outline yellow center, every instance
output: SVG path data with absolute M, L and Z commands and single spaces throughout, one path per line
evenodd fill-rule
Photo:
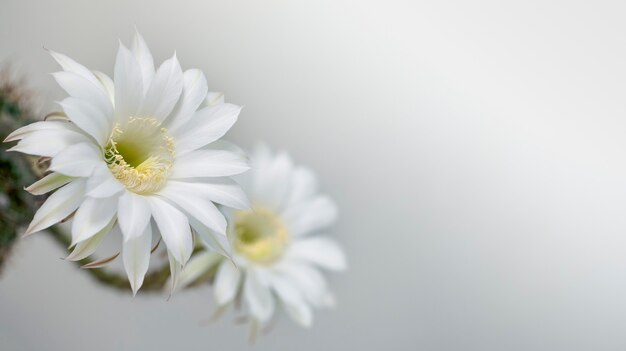
M 257 209 L 241 211 L 236 212 L 234 218 L 234 249 L 249 259 L 258 263 L 272 263 L 281 256 L 288 243 L 289 237 L 287 230 L 280 219 L 269 209 Z
M 114 128 L 104 152 L 105 159 L 112 174 L 130 191 L 140 194 L 154 193 L 162 188 L 169 174 L 173 162 L 174 146 L 174 140 L 168 134 L 166 129 L 154 118 L 130 117 L 123 126 L 118 123 Z

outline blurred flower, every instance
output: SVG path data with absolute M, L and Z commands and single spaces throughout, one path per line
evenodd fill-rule
M 103 73 L 90 70 L 66 56 L 55 52 L 49 52 L 64 70 L 53 74 L 56 81 L 70 96 L 59 103 L 64 112 L 46 121 L 33 123 L 10 134 L 5 141 L 20 141 L 10 150 L 50 158 L 49 174 L 26 189 L 37 196 L 57 189 L 38 210 L 26 231 L 27 235 L 47 228 L 65 219 L 73 218 L 71 231 L 74 248 L 68 259 L 79 260 L 92 254 L 103 238 L 115 226 L 119 226 L 123 236 L 123 261 L 134 294 L 141 286 L 149 264 L 153 228 L 166 243 L 173 275 L 188 261 L 193 249 L 192 230 L 222 254 L 230 254 L 230 247 L 226 235 L 226 220 L 212 202 L 240 209 L 248 208 L 247 199 L 238 185 L 228 177 L 248 170 L 247 157 L 231 144 L 217 142 L 237 120 L 241 107 L 223 102 L 222 94 L 208 93 L 206 79 L 201 71 L 192 68 L 183 73 L 175 54 L 155 71 L 152 55 L 142 37 L 137 32 L 131 51 L 120 43 L 115 65 L 113 80 Z
M 242 184 L 251 198 L 253 208 L 249 210 L 227 211 L 228 224 L 228 235 L 233 247 L 233 261 L 221 258 L 210 252 L 201 253 L 194 256 L 181 275 L 181 285 L 190 284 L 210 270 L 217 269 L 214 282 L 215 299 L 222 309 L 242 298 L 247 304 L 253 326 L 264 326 L 274 314 L 276 302 L 280 302 L 289 316 L 300 325 L 307 327 L 312 324 L 312 307 L 328 307 L 335 303 L 320 269 L 339 271 L 346 269 L 346 261 L 342 251 L 334 240 L 324 235 L 317 235 L 335 222 L 337 214 L 336 205 L 328 196 L 318 194 L 316 177 L 308 168 L 295 167 L 287 153 L 272 154 L 266 147 L 258 147 L 252 158 L 252 170 L 242 177 Z

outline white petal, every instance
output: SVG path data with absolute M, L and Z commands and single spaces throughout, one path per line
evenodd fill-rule
M 137 30 L 133 40 L 132 51 L 138 61 L 141 72 L 143 83 L 144 89 L 148 89 L 153 78 L 155 73 L 154 63 L 152 55 L 145 41 Z
M 252 173 L 252 189 L 250 194 L 252 202 L 259 202 L 272 209 L 279 211 L 287 199 L 288 192 L 291 187 L 293 168 L 293 162 L 287 153 L 282 152 L 266 162 L 259 162 L 260 159 L 252 158 L 252 166 L 254 170 Z
M 183 86 L 182 71 L 179 63 L 175 55 L 167 60 L 160 66 L 153 79 L 150 86 L 145 95 L 142 106 L 137 114 L 140 116 L 152 117 L 163 122 L 173 109 L 179 99 Z
M 299 290 L 288 280 L 277 276 L 271 277 L 271 283 L 274 290 L 285 307 L 286 312 L 299 324 L 304 327 L 310 327 L 312 323 L 312 310 L 304 300 Z
M 181 273 L 178 286 L 182 288 L 188 286 L 205 273 L 209 271 L 214 265 L 220 262 L 224 257 L 213 252 L 204 251 L 197 254 L 193 255 Z
M 337 208 L 334 202 L 328 197 L 324 195 L 319 195 L 311 200 L 298 206 L 287 208 L 282 214 L 283 219 L 287 225 L 292 235 L 298 236 L 308 234 L 328 227 L 336 221 L 337 215 Z
M 41 195 L 47 193 L 60 187 L 70 182 L 75 178 L 56 173 L 50 173 L 41 179 L 31 185 L 25 189 L 29 192 L 34 195 Z
M 51 55 L 63 69 L 64 71 L 71 72 L 77 74 L 90 81 L 94 83 L 98 83 L 98 81 L 92 72 L 84 66 L 75 61 L 67 56 L 53 51 L 52 50 L 48 50 Z
M 124 267 L 128 277 L 134 296 L 143 283 L 146 272 L 147 274 L 150 259 L 152 234 L 151 226 L 146 226 L 141 235 L 124 241 L 122 250 Z
M 6 151 L 15 151 L 27 154 L 49 157 L 55 157 L 58 153 L 71 146 L 80 143 L 92 143 L 91 138 L 81 132 L 77 132 L 69 130 L 41 130 L 24 135 L 17 144 Z
M 301 300 L 294 303 L 285 303 L 285 309 L 292 319 L 303 327 L 307 328 L 311 327 L 313 320 L 313 316 L 311 308 L 305 301 Z
M 171 131 L 173 137 L 177 140 L 176 151 L 178 155 L 195 150 L 221 138 L 232 126 L 236 121 L 242 107 L 226 103 L 213 107 L 209 107 L 196 112 L 189 122 L 174 131 Z
M 131 116 L 135 116 L 142 103 L 144 93 L 142 73 L 138 62 L 136 58 L 124 45 L 120 43 L 114 70 L 115 98 L 115 115 L 117 121 L 125 122 Z
M 288 195 L 285 208 L 289 208 L 300 205 L 313 197 L 317 192 L 318 188 L 317 179 L 314 173 L 310 169 L 303 167 L 298 167 L 293 170 L 292 177 L 291 188 Z
M 243 157 L 249 160 L 248 153 L 240 147 L 232 143 L 222 139 L 214 142 L 202 148 L 202 149 L 213 150 L 218 150 L 227 151 L 238 154 Z
M 85 181 L 81 179 L 70 182 L 58 190 L 54 193 L 46 200 L 35 214 L 33 219 L 26 231 L 25 235 L 29 235 L 47 228 L 63 219 L 75 211 L 83 200 L 85 185 Z
M 113 80 L 106 74 L 102 72 L 93 70 L 94 75 L 98 78 L 98 80 L 105 90 L 111 102 L 112 106 L 114 106 L 114 96 L 115 98 L 114 85 Z
M 5 138 L 4 142 L 8 142 L 12 141 L 19 140 L 29 135 L 37 132 L 46 131 L 72 131 L 76 132 L 77 128 L 69 122 L 63 121 L 42 121 L 38 122 L 35 122 L 20 128 L 16 130 L 11 133 Z
M 98 198 L 102 198 L 109 197 L 124 190 L 125 188 L 112 174 L 105 163 L 99 163 L 94 169 L 93 173 L 87 180 L 86 194 L 91 197 Z
M 68 117 L 71 121 L 88 134 L 92 136 L 99 144 L 101 146 L 105 146 L 107 142 L 112 129 L 112 115 L 107 115 L 88 101 L 72 97 L 70 97 L 63 100 L 60 104 Z
M 244 172 L 250 169 L 247 158 L 237 153 L 223 150 L 196 150 L 179 157 L 175 161 L 171 177 L 172 179 L 200 177 L 218 177 L 236 175 Z
M 318 307 L 326 307 L 328 294 L 329 294 L 326 280 L 318 269 L 308 264 L 286 260 L 282 260 L 275 268 L 276 271 L 282 275 L 298 288 L 308 302 Z
M 221 234 L 214 231 L 209 228 L 193 217 L 189 216 L 188 218 L 191 226 L 194 230 L 198 237 L 207 248 L 216 253 L 224 257 L 232 257 L 232 248 L 226 234 Z
M 57 82 L 70 96 L 84 100 L 92 104 L 96 108 L 100 110 L 105 115 L 110 117 L 113 113 L 113 108 L 107 93 L 100 83 L 89 80 L 78 74 L 66 71 L 53 73 L 53 76 Z
M 167 129 L 174 130 L 187 122 L 193 115 L 207 95 L 208 88 L 206 79 L 202 71 L 195 69 L 191 69 L 184 72 L 183 77 L 183 87 L 181 96 L 176 106 L 167 121 Z
M 241 273 L 230 260 L 226 259 L 225 258 L 219 267 L 216 273 L 214 284 L 214 292 L 216 301 L 219 305 L 223 305 L 229 303 L 235 298 L 239 285 L 241 277 Z
M 187 187 L 180 186 L 180 183 L 170 182 L 158 193 L 162 196 L 179 206 L 180 208 L 206 226 L 215 231 L 221 234 L 224 234 L 226 230 L 226 220 L 222 214 L 211 201 L 208 201 L 199 196 L 194 193 Z
M 77 210 L 73 219 L 71 231 L 73 244 L 86 240 L 96 234 L 108 224 L 114 216 L 117 210 L 117 198 L 113 197 L 100 199 L 91 198 L 87 197 Z
M 95 252 L 99 245 L 106 236 L 112 229 L 115 223 L 114 217 L 108 224 L 97 233 L 84 241 L 78 242 L 70 254 L 66 258 L 66 260 L 73 261 L 79 261 L 89 256 Z
M 174 189 L 179 189 L 181 192 L 195 194 L 207 200 L 237 209 L 250 209 L 250 204 L 245 193 L 240 186 L 236 182 L 229 178 L 211 178 L 209 179 L 194 179 L 198 181 L 177 181 L 173 180 L 168 182 L 168 186 Z
M 151 217 L 151 208 L 146 197 L 127 191 L 119 197 L 118 208 L 118 217 L 119 225 L 125 240 L 135 238 L 140 235 L 145 231 L 145 227 L 149 226 L 149 221 Z
M 157 225 L 168 250 L 179 264 L 184 265 L 189 259 L 193 250 L 191 231 L 187 217 L 173 206 L 161 199 L 155 196 L 147 197 L 152 211 L 152 215 Z
M 168 254 L 168 258 L 170 265 L 170 274 L 171 288 L 170 295 L 172 294 L 177 287 L 179 283 L 180 278 L 182 274 L 182 268 L 183 270 L 182 264 L 179 263 L 173 255 L 171 251 L 169 249 L 167 250 Z
M 270 289 L 266 285 L 262 283 L 256 271 L 251 269 L 247 273 L 245 278 L 244 297 L 248 303 L 250 308 L 251 314 L 262 323 L 267 321 L 273 315 L 275 303 L 274 299 L 270 292 Z
M 86 177 L 90 175 L 98 164 L 103 162 L 101 153 L 93 144 L 85 143 L 80 143 L 68 147 L 56 155 L 52 160 L 49 169 L 56 172 L 70 176 L 81 177 Z
M 347 265 L 344 253 L 334 240 L 324 237 L 313 237 L 294 241 L 285 254 L 285 259 L 287 259 L 302 262 L 309 262 L 326 269 L 339 271 L 346 269 Z
M 216 105 L 224 103 L 224 94 L 221 92 L 207 92 L 206 97 L 201 106 L 205 107 L 216 106 Z

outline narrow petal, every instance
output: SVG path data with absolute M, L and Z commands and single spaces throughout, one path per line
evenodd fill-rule
M 114 70 L 115 98 L 115 112 L 116 120 L 124 122 L 129 116 L 135 116 L 141 105 L 143 100 L 144 91 L 142 73 L 138 62 L 136 58 L 124 45 L 120 43 Z
M 62 71 L 62 72 L 53 73 L 53 76 L 59 85 L 72 97 L 78 98 L 89 102 L 103 114 L 110 117 L 113 113 L 113 107 L 107 93 L 99 82 L 95 82 L 87 79 L 82 76 L 75 73 Z
M 118 208 L 118 217 L 119 225 L 125 240 L 129 240 L 140 235 L 145 231 L 145 227 L 149 226 L 149 222 L 151 217 L 151 208 L 146 197 L 127 191 L 119 197 Z
M 85 181 L 81 179 L 73 181 L 62 187 L 54 193 L 46 200 L 35 214 L 33 219 L 25 233 L 27 235 L 43 230 L 60 221 L 76 210 L 83 200 L 85 185 Z
M 229 142 L 223 139 L 220 139 L 202 148 L 202 149 L 227 151 L 238 154 L 243 157 L 249 160 L 248 153 L 240 147 L 231 142 Z
M 176 186 L 178 183 L 170 184 L 168 183 L 158 194 L 174 203 L 191 216 L 211 229 L 221 234 L 224 234 L 226 230 L 226 220 L 222 214 L 211 201 L 208 201 L 190 191 L 187 187 Z
M 224 98 L 224 94 L 221 92 L 208 92 L 205 99 L 201 105 L 201 107 L 211 107 L 225 102 Z
M 87 180 L 86 194 L 91 197 L 98 198 L 103 198 L 112 196 L 124 190 L 125 188 L 111 173 L 107 166 L 103 163 L 99 163 L 94 169 L 93 173 Z
M 179 191 L 182 193 L 194 194 L 210 201 L 226 206 L 238 209 L 250 209 L 250 204 L 245 193 L 238 183 L 229 178 L 212 178 L 208 179 L 194 179 L 198 181 L 169 181 L 167 187 L 174 189 L 171 191 Z
M 112 106 L 114 106 L 115 102 L 114 98 L 115 96 L 115 90 L 113 80 L 106 74 L 102 72 L 93 70 L 94 75 L 98 78 L 98 80 L 105 90 L 111 102 Z
M 73 261 L 79 261 L 89 256 L 94 253 L 102 241 L 108 233 L 110 233 L 115 223 L 114 217 L 108 224 L 97 233 L 84 241 L 78 242 L 70 254 L 66 258 L 66 260 Z
M 180 264 L 168 248 L 168 258 L 170 265 L 170 274 L 171 288 L 170 295 L 175 291 L 179 284 L 180 279 L 182 272 L 183 267 L 181 263 Z
M 179 264 L 184 265 L 189 259 L 193 250 L 192 243 L 192 238 L 191 231 L 187 217 L 176 208 L 165 201 L 155 196 L 147 197 L 151 208 L 153 217 L 157 225 L 168 250 Z
M 100 146 L 105 146 L 107 142 L 112 129 L 112 115 L 107 115 L 88 101 L 72 97 L 70 97 L 63 100 L 60 104 L 70 120 L 80 128 L 95 139 Z
M 176 106 L 167 121 L 167 129 L 174 130 L 184 124 L 190 119 L 207 95 L 208 87 L 206 79 L 202 71 L 195 69 L 189 69 L 183 73 L 183 87 L 181 96 Z
M 180 97 L 183 86 L 183 77 L 180 65 L 175 55 L 173 57 L 165 61 L 159 68 L 147 91 L 141 107 L 138 113 L 139 116 L 147 116 L 155 118 L 160 121 L 164 121 L 171 112 L 178 101 Z
M 63 54 L 61 54 L 51 50 L 47 50 L 51 55 L 63 69 L 64 71 L 71 72 L 77 74 L 90 81 L 94 83 L 98 83 L 97 79 L 91 71 L 84 66 L 80 64 L 74 60 Z
M 260 281 L 259 277 L 254 270 L 249 270 L 246 275 L 245 279 L 244 296 L 250 307 L 251 314 L 262 323 L 267 321 L 272 315 L 274 311 L 275 303 L 268 287 Z
M 64 150 L 60 152 L 53 158 L 49 169 L 56 172 L 70 176 L 79 177 L 86 177 L 90 175 L 98 164 L 103 162 L 101 153 L 93 144 L 85 143 L 80 143 L 68 147 Z
M 34 195 L 42 195 L 58 188 L 68 183 L 75 178 L 64 175 L 57 173 L 50 173 L 41 179 L 31 185 L 25 189 L 29 192 Z
M 209 107 L 196 112 L 189 122 L 174 131 L 171 131 L 173 137 L 177 140 L 176 151 L 179 155 L 195 150 L 209 144 L 225 135 L 236 121 L 242 107 L 226 103 L 213 107 Z
M 106 266 L 110 264 L 117 259 L 121 252 L 117 252 L 111 256 L 100 259 L 87 264 L 81 266 L 82 269 L 92 269 L 101 268 Z
M 91 198 L 87 197 L 78 209 L 73 219 L 71 231 L 72 235 L 72 244 L 89 239 L 105 227 L 113 218 L 117 210 L 117 198 L 113 197 L 100 199 Z
M 49 157 L 53 157 L 65 149 L 78 143 L 92 143 L 91 138 L 81 132 L 77 132 L 70 130 L 43 130 L 35 132 L 29 133 L 23 136 L 16 146 L 14 146 L 6 151 L 15 151 L 31 155 L 35 155 Z
M 226 259 L 220 265 L 215 276 L 214 291 L 216 302 L 220 305 L 224 305 L 230 302 L 235 298 L 239 285 L 241 277 L 241 273 L 230 260 Z
M 323 195 L 319 195 L 311 200 L 298 206 L 288 208 L 283 212 L 282 216 L 291 233 L 296 236 L 304 235 L 315 232 L 328 227 L 336 221 L 337 215 L 337 207 L 333 201 L 327 196 Z
M 214 231 L 193 217 L 189 215 L 188 218 L 190 224 L 197 236 L 202 242 L 205 246 L 214 252 L 224 257 L 232 257 L 232 248 L 226 234 L 221 234 Z
M 317 307 L 326 307 L 328 302 L 328 288 L 326 280 L 322 274 L 317 268 L 312 266 L 307 263 L 303 263 L 295 261 L 283 260 L 275 268 L 276 271 L 290 281 L 293 285 L 297 287 L 307 301 Z
M 148 88 L 154 76 L 155 72 L 153 57 L 144 39 L 137 30 L 133 40 L 132 51 L 138 61 L 141 72 L 144 90 Z
M 287 197 L 285 208 L 291 208 L 300 205 L 313 197 L 318 192 L 318 185 L 316 176 L 311 170 L 305 167 L 298 167 L 293 170 L 292 177 L 291 188 Z
M 76 132 L 77 128 L 70 123 L 65 121 L 42 121 L 38 122 L 35 122 L 20 128 L 16 130 L 11 133 L 5 138 L 4 142 L 9 142 L 19 140 L 33 133 L 45 131 L 71 131 Z
M 250 169 L 247 158 L 240 154 L 234 152 L 222 150 L 196 150 L 177 158 L 174 165 L 171 177 L 174 179 L 200 177 L 215 177 L 230 176 L 242 173 Z
M 272 287 L 285 307 L 285 310 L 292 319 L 303 327 L 310 327 L 312 324 L 312 310 L 304 300 L 300 291 L 296 288 L 292 282 L 281 277 L 274 276 L 271 280 Z
M 204 251 L 192 256 L 181 273 L 178 284 L 178 287 L 183 288 L 195 282 L 198 278 L 211 269 L 214 265 L 219 263 L 224 257 L 213 252 Z
M 255 170 L 252 174 L 252 188 L 250 196 L 253 202 L 257 201 L 277 211 L 281 209 L 287 199 L 288 192 L 291 187 L 293 168 L 293 162 L 286 152 L 281 152 L 274 157 L 266 161 L 260 162 L 258 158 L 253 158 L 252 166 Z
M 146 226 L 141 235 L 124 241 L 122 250 L 124 267 L 126 271 L 134 296 L 142 285 L 149 266 L 152 236 L 151 226 Z
M 346 269 L 347 265 L 344 253 L 334 240 L 326 237 L 313 237 L 294 241 L 291 245 L 289 249 L 285 254 L 284 258 L 300 262 L 308 262 L 317 265 L 322 268 L 339 271 Z

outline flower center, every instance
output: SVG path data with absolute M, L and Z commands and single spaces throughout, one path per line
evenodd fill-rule
M 257 209 L 241 211 L 236 212 L 234 218 L 234 246 L 235 250 L 244 255 L 249 259 L 258 263 L 271 263 L 281 256 L 288 242 L 289 236 L 287 231 L 281 220 L 269 209 Z
M 104 152 L 104 157 L 111 172 L 128 190 L 138 194 L 146 194 L 153 193 L 161 189 L 167 179 L 173 162 L 174 146 L 174 140 L 155 118 L 130 117 L 125 125 L 116 124 Z

